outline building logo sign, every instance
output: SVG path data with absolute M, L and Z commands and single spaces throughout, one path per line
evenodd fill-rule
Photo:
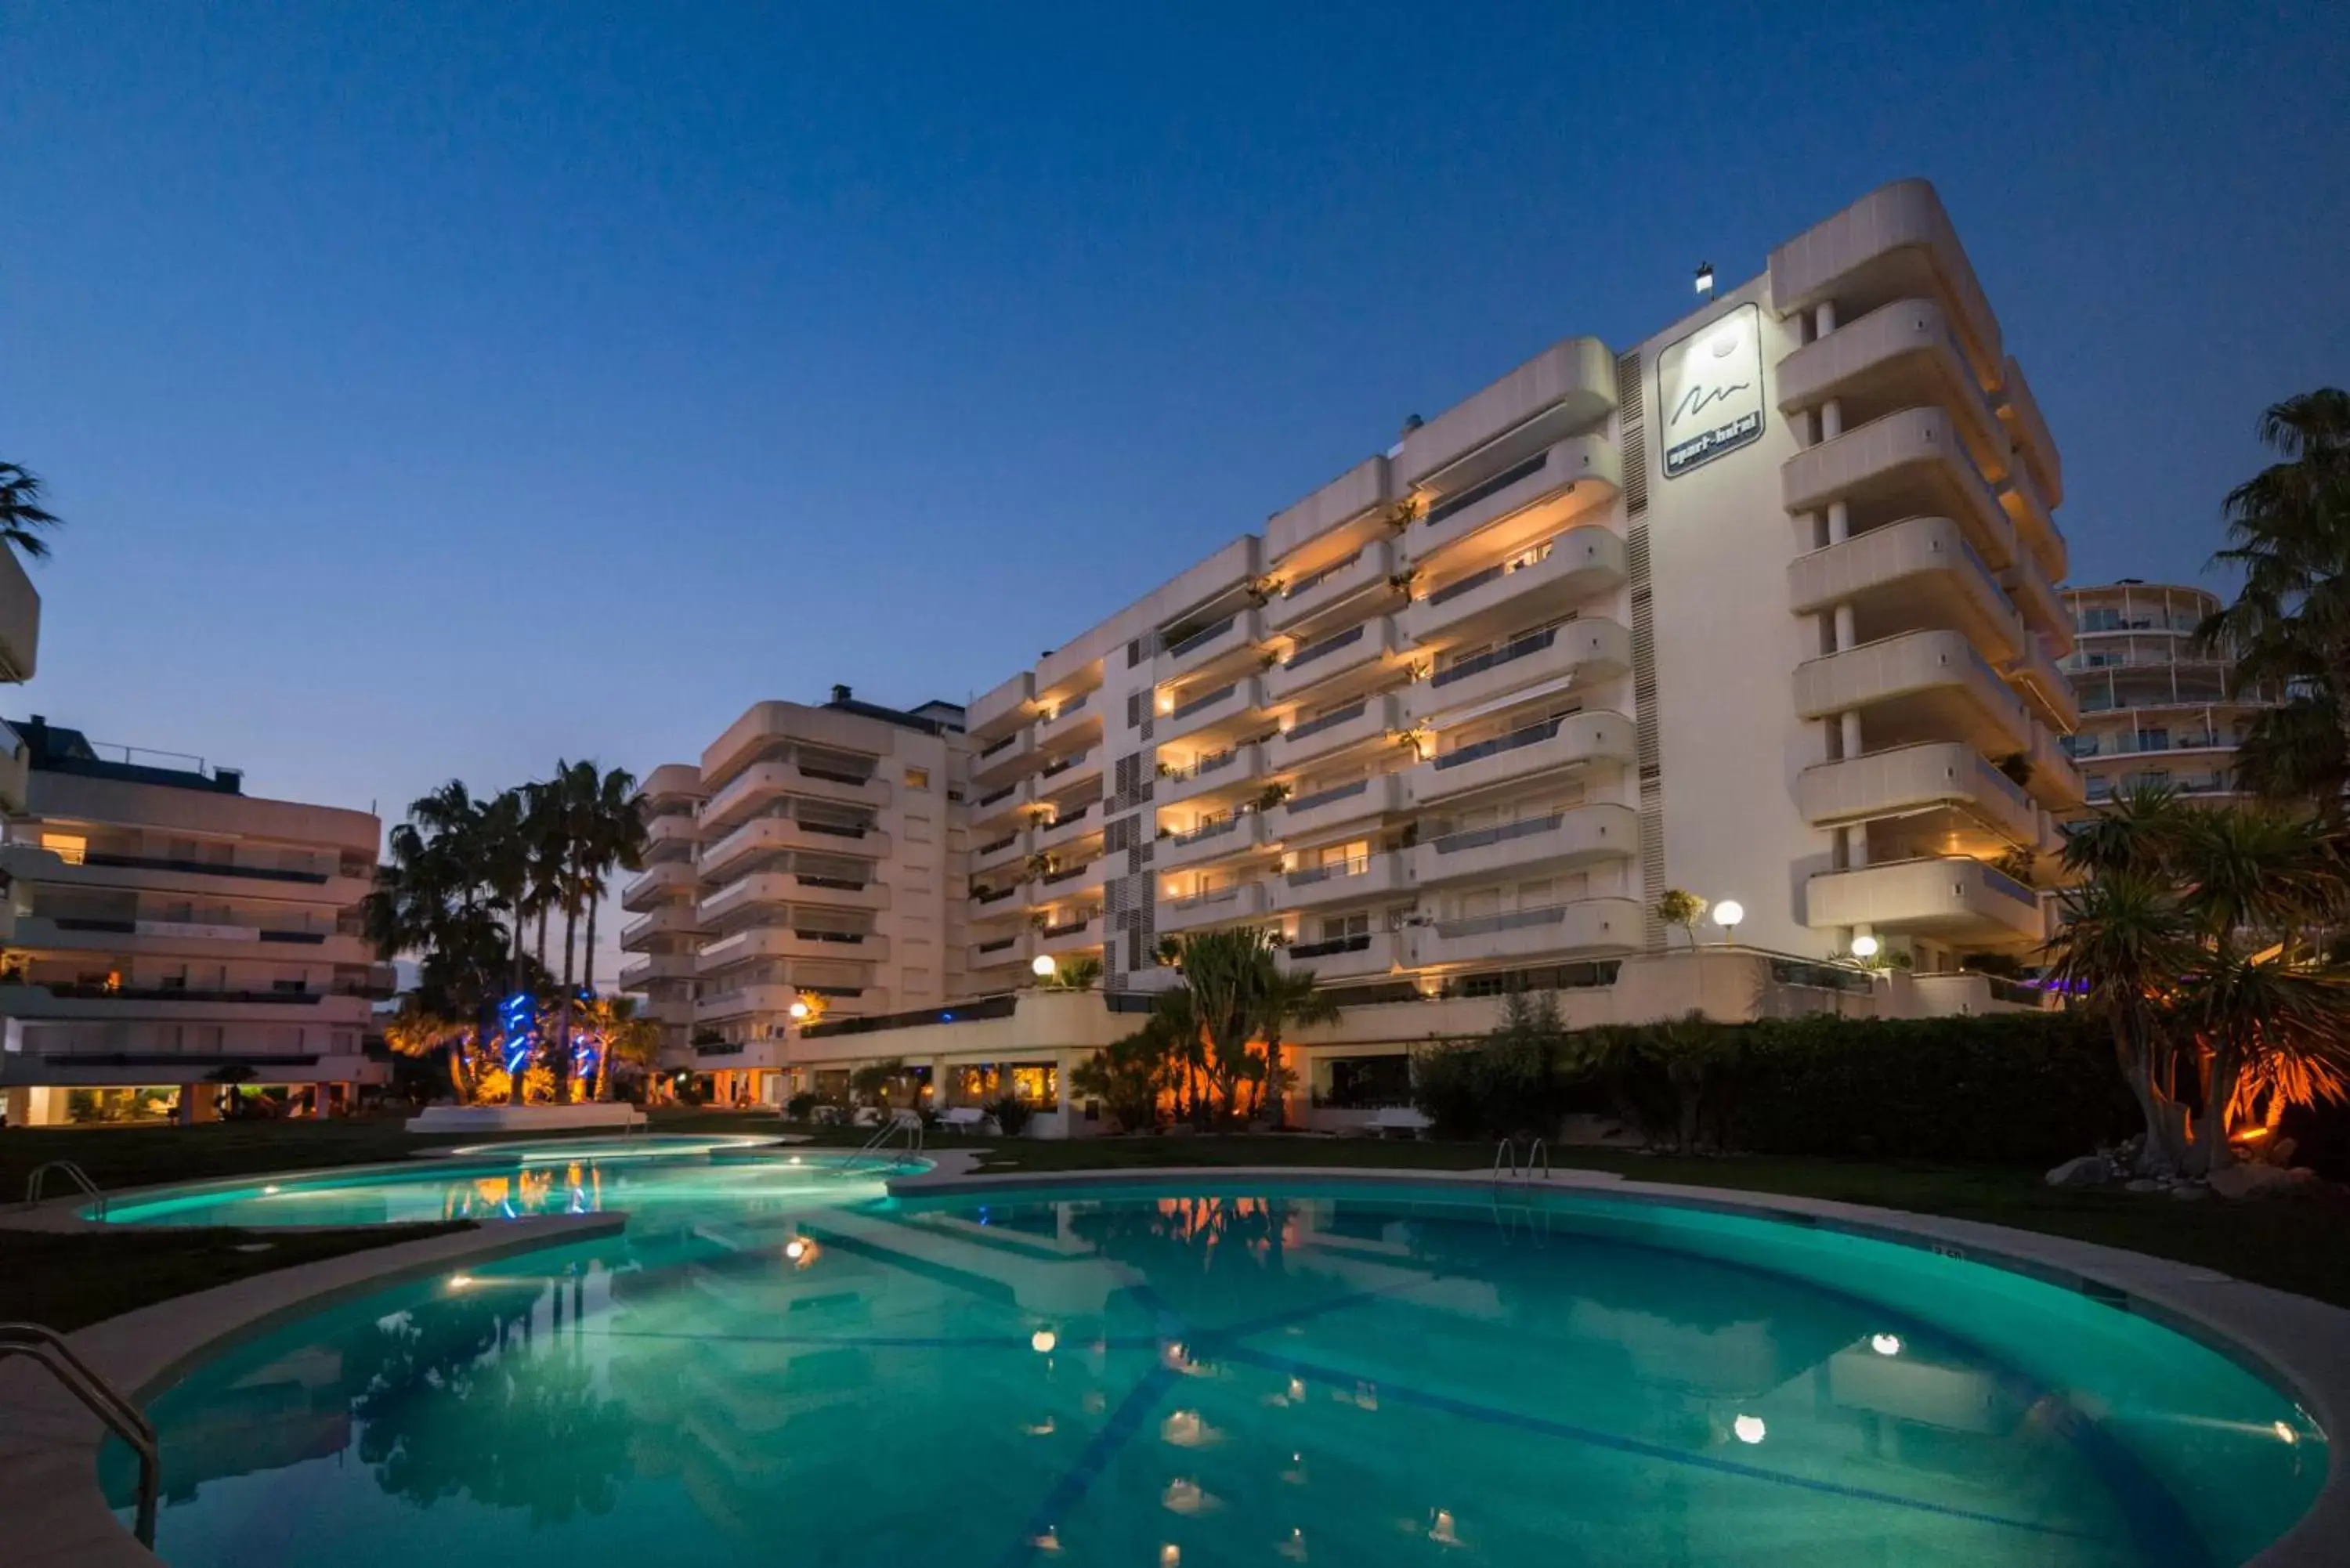
M 1750 302 L 1667 348 L 1659 359 L 1659 402 L 1662 421 L 1662 471 L 1666 479 L 1678 476 L 1761 438 L 1765 425 L 1759 306 Z

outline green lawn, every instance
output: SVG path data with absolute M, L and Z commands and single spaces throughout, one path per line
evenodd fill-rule
M 2006 1225 L 2165 1256 L 2350 1307 L 2350 1195 L 2331 1188 L 2293 1199 L 2241 1204 L 2047 1189 L 2037 1170 L 1742 1157 L 1700 1159 L 1567 1148 L 1555 1162 L 1647 1179 L 1824 1198 Z M 15 1129 L 0 1133 L 0 1200 L 15 1198 L 32 1167 L 48 1158 L 75 1158 L 105 1188 L 402 1158 L 447 1137 L 411 1138 L 396 1122 L 215 1124 L 190 1128 Z M 0 1252 L 0 1313 L 15 1313 L 26 1289 L 51 1289 L 63 1312 L 84 1301 L 119 1310 L 228 1277 L 307 1259 L 391 1238 L 372 1230 L 346 1239 L 263 1237 L 279 1243 L 265 1253 L 234 1252 L 231 1242 L 190 1241 L 207 1232 L 98 1238 L 87 1254 Z M 1428 1169 L 1486 1169 L 1491 1146 L 1270 1136 L 1191 1137 L 1027 1142 L 938 1136 L 928 1147 L 986 1148 L 985 1169 L 1058 1171 L 1124 1168 L 1328 1165 Z M 773 1116 L 688 1110 L 656 1113 L 658 1131 L 778 1131 Z M 824 1129 L 814 1134 L 821 1146 L 855 1147 L 870 1135 L 862 1129 Z M 89 1271 L 121 1274 L 121 1285 L 73 1283 Z M 27 1273 L 56 1274 L 63 1284 L 24 1286 Z

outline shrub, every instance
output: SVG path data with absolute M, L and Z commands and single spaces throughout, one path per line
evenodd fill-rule
M 1014 1096 L 1003 1096 L 988 1107 L 1004 1137 L 1018 1137 L 1024 1132 L 1031 1118 L 1032 1108 L 1027 1102 Z
M 786 1119 L 796 1122 L 804 1122 L 809 1120 L 817 1106 L 822 1103 L 822 1096 L 815 1092 L 803 1090 L 789 1096 L 784 1105 Z
M 1513 1002 L 1501 1026 L 1481 1041 L 1431 1044 L 1414 1053 L 1414 1100 L 1445 1137 L 1552 1134 L 1575 1095 L 1596 1091 L 1655 1148 L 1732 1148 L 1779 1155 L 1911 1158 L 2017 1164 L 2048 1162 L 2119 1142 L 2137 1127 L 2137 1111 L 2114 1066 L 2107 1035 L 2095 1022 L 2070 1014 L 2014 1014 L 1919 1020 L 1849 1020 L 1825 1014 L 1732 1025 L 1690 1017 L 1655 1024 L 1604 1026 L 1569 1033 L 1555 1030 L 1555 1012 Z
M 1909 1020 L 1839 1020 L 1825 1015 L 1743 1025 L 1751 1050 L 1735 1124 L 1738 1144 L 1755 1152 L 2029 1163 L 2051 1161 L 2122 1141 L 2139 1125 L 2137 1110 L 2115 1066 L 2109 1037 L 2100 1024 L 2081 1015 L 2057 1013 Z

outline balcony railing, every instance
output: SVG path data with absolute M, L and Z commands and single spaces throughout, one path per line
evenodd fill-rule
M 979 759 L 983 760 L 999 753 L 1014 744 L 1021 737 L 1021 732 L 1015 732 L 999 739 L 982 748 L 979 753 Z
M 1230 765 L 1238 759 L 1239 750 L 1235 747 L 1198 758 L 1191 766 L 1183 768 L 1170 768 L 1163 776 L 1170 782 L 1181 782 L 1218 771 Z
M 1339 573 L 1354 566 L 1361 558 L 1362 551 L 1358 548 L 1341 558 L 1290 584 L 1284 591 L 1284 598 L 1294 598 L 1305 594 Z
M 1083 820 L 1091 815 L 1093 808 L 1092 802 L 1076 808 L 1059 813 L 1052 822 L 1043 825 L 1039 831 L 1048 833 Z
M 1047 764 L 1040 770 L 1040 776 L 1049 778 L 1068 771 L 1085 762 L 1090 755 L 1090 751 L 1081 751 Z
M 1436 928 L 1440 935 L 1448 939 L 1485 934 L 1541 925 L 1563 923 L 1566 913 L 1566 905 L 1553 905 L 1523 909 L 1481 917 L 1438 922 Z
M 1514 640 L 1500 648 L 1456 663 L 1435 674 L 1430 682 L 1430 686 L 1440 688 L 1524 657 L 1548 649 L 1555 641 L 1557 628 L 1551 627 Z
M 1432 843 L 1439 856 L 1472 849 L 1553 830 L 1561 825 L 1565 814 L 1554 813 L 1541 817 L 1528 818 L 1488 827 L 1463 831 L 1434 838 Z
M 974 853 L 979 857 L 983 857 L 1014 845 L 1021 835 L 1016 831 L 999 838 L 979 846 Z
M 1019 891 L 1016 886 L 997 889 L 975 889 L 970 894 L 972 903 L 983 906 L 998 902 L 1013 897 Z
M 1284 803 L 1284 809 L 1292 814 L 1303 813 L 1333 802 L 1366 793 L 1371 787 L 1369 779 L 1362 779 L 1318 791 L 1307 795 L 1293 797 Z
M 1553 546 L 1546 542 L 1529 556 L 1499 563 L 1449 584 L 1429 594 L 1425 602 L 1431 607 L 1441 605 L 1494 581 L 1538 564 L 1549 556 Z
M 1091 916 L 1073 920 L 1044 926 L 1039 930 L 1040 936 L 1047 940 L 1085 931 L 1093 922 Z
M 1019 942 L 1019 937 L 1015 935 L 974 944 L 975 952 L 985 954 L 1004 950 L 1014 947 Z
M 90 850 L 84 853 L 79 863 L 86 867 L 132 869 L 147 869 L 182 873 L 321 885 L 329 879 L 329 873 L 252 867 L 159 857 L 140 856 Z
M 1284 670 L 1294 670 L 1347 646 L 1360 642 L 1365 635 L 1367 623 L 1358 623 L 1353 627 L 1311 644 L 1295 652 L 1284 664 Z
M 1229 815 L 1213 819 L 1189 831 L 1170 836 L 1169 842 L 1173 846 L 1185 846 L 1234 831 L 1239 825 L 1240 817 Z
M 1367 700 L 1360 701 L 1293 727 L 1285 732 L 1285 737 L 1292 741 L 1301 740 L 1361 717 L 1367 709 Z
M 983 808 L 992 805 L 1007 798 L 1015 793 L 1020 786 L 1015 783 L 982 795 L 974 803 L 975 806 Z
M 1340 879 L 1364 874 L 1368 870 L 1369 860 L 1367 856 L 1358 856 L 1297 869 L 1286 874 L 1285 880 L 1290 887 L 1305 887 L 1335 879 Z
M 1442 500 L 1431 506 L 1422 520 L 1424 524 L 1433 525 L 1454 514 L 1539 472 L 1546 466 L 1549 454 L 1544 451 L 1503 472 Z
M 1564 719 L 1554 719 L 1536 724 L 1523 727 L 1503 735 L 1456 749 L 1435 759 L 1432 765 L 1436 770 L 1444 770 L 1552 739 L 1557 734 Z
M 1065 883 L 1083 877 L 1092 867 L 1094 862 L 1089 861 L 1082 865 L 1064 870 L 1048 874 L 1040 878 L 1042 885 L 1050 886 Z
M 1232 682 L 1179 705 L 1169 713 L 1170 720 L 1180 720 L 1232 696 L 1237 689 L 1238 682 Z
M 1207 643 L 1230 629 L 1235 623 L 1236 616 L 1227 615 L 1220 619 L 1188 634 L 1180 639 L 1170 645 L 1166 650 L 1169 655 L 1178 657 Z
M 1309 959 L 1368 950 L 1372 939 L 1368 931 L 1306 944 L 1293 944 L 1285 950 L 1291 959 Z

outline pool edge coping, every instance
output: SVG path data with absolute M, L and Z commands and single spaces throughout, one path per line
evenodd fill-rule
M 537 1216 L 373 1248 L 269 1272 L 151 1304 L 71 1333 L 68 1340 L 90 1366 L 140 1407 L 190 1367 L 231 1345 L 327 1306 L 421 1274 L 620 1233 L 629 1216 L 614 1213 Z M 25 1554 L 11 1559 L 20 1568 L 157 1568 L 164 1561 L 135 1539 L 104 1500 L 97 1463 L 108 1429 L 77 1400 L 27 1361 L 0 1365 L 0 1409 L 9 1417 L 0 1441 L 0 1512 Z
M 1922 1246 L 2086 1294 L 2085 1283 L 2119 1297 L 2120 1307 L 2196 1340 L 2272 1385 L 2312 1416 L 2327 1438 L 2328 1469 L 2316 1498 L 2290 1531 L 2237 1568 L 2341 1568 L 2340 1541 L 2350 1540 L 2350 1310 L 2249 1282 L 2204 1267 L 2037 1231 L 1876 1206 L 1737 1189 L 1645 1181 L 1606 1172 L 1561 1168 L 1549 1179 L 1496 1180 L 1491 1172 L 1353 1167 L 1190 1166 L 1056 1171 L 981 1171 L 971 1168 L 985 1150 L 941 1150 L 931 1171 L 887 1182 L 891 1197 L 907 1198 L 1075 1185 L 1123 1186 L 1311 1180 L 1369 1186 L 1487 1188 L 1500 1193 L 1581 1192 L 1638 1202 L 1700 1209 L 1763 1219 L 1829 1221 L 1839 1231 L 1897 1245 Z

